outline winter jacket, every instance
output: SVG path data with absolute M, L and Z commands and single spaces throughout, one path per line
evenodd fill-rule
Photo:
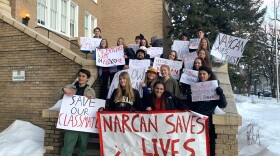
M 168 91 L 178 98 L 180 98 L 180 92 L 179 85 L 176 79 L 175 79 L 171 77 L 166 81 L 164 83 L 164 78 L 161 78 L 161 80 L 165 85 L 165 90 Z

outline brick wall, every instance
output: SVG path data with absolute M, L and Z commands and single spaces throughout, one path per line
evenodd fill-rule
M 45 123 L 42 117 L 42 110 L 53 106 L 56 101 L 51 98 L 55 91 L 61 88 L 65 85 L 72 82 L 75 79 L 77 71 L 81 68 L 81 66 L 58 53 L 18 30 L 10 25 L 0 20 L 0 80 L 0 111 L 1 109 L 0 118 L 1 118 L 0 131 L 1 131 L 11 124 L 14 120 L 18 119 L 28 121 L 41 127 L 45 127 Z M 23 82 L 12 82 L 12 71 L 21 69 L 25 70 L 26 80 Z

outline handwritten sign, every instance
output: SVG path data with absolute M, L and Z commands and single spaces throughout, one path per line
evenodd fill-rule
M 136 52 L 139 48 L 139 44 L 129 44 L 128 47 L 133 49 L 134 52 L 136 53 Z
M 174 40 L 172 47 L 173 48 L 171 49 L 176 51 L 178 55 L 178 59 L 181 60 L 182 60 L 187 53 L 189 53 L 189 41 Z
M 114 47 L 105 49 L 101 49 L 97 48 L 96 51 L 96 64 L 97 66 L 106 67 L 110 67 L 118 65 L 123 65 L 125 64 L 124 51 L 123 46 L 118 46 Z
M 66 95 L 64 95 L 62 102 L 62 104 L 58 118 L 57 124 L 57 128 L 70 130 L 77 131 L 94 133 L 98 133 L 97 124 L 97 120 L 96 113 L 100 107 L 105 107 L 105 100 L 97 99 L 88 99 L 87 97 L 83 96 L 75 95 L 71 97 Z
M 213 81 L 209 81 L 203 82 L 195 83 L 191 85 L 192 99 L 193 103 L 195 101 L 203 101 L 214 100 L 218 100 L 220 98 L 219 95 L 216 94 L 216 91 L 215 91 L 218 86 L 218 81 L 216 80 L 211 80 Z
M 232 36 L 221 33 L 219 33 L 211 50 L 211 55 L 212 55 L 231 64 L 235 64 L 234 65 L 238 64 L 239 61 L 242 56 L 244 49 L 245 46 L 248 40 Z
M 163 47 L 150 47 L 148 48 L 147 49 L 147 54 L 151 55 L 150 56 L 150 58 L 160 57 L 163 52 Z
M 200 40 L 202 39 L 198 38 L 193 38 L 195 39 L 190 39 L 189 49 L 198 49 L 199 48 Z
M 98 114 L 100 141 L 100 145 L 101 155 L 126 156 L 178 156 L 205 156 L 209 155 L 209 141 L 207 123 L 208 125 L 208 117 L 206 116 L 191 112 L 183 112 L 167 111 L 165 112 L 153 112 L 129 113 L 103 112 Z
M 129 68 L 144 68 L 148 69 L 149 65 L 150 67 L 150 62 L 152 62 L 148 59 L 141 60 L 131 59 L 130 59 L 129 62 Z
M 180 83 L 181 82 L 185 84 L 191 84 L 189 85 L 193 84 L 198 81 L 198 71 L 189 69 L 184 69 L 180 79 Z
M 100 38 L 96 38 L 84 37 L 80 37 L 80 43 L 81 45 L 80 50 L 90 51 L 94 51 L 98 46 L 99 48 L 100 43 L 102 39 Z
M 156 57 L 154 60 L 153 65 L 153 67 L 157 69 L 159 73 L 160 69 L 160 67 L 164 64 L 169 66 L 171 71 L 171 76 L 175 79 L 179 80 L 180 74 L 180 70 L 182 67 L 182 61 L 176 61 L 160 58 Z
M 186 55 L 183 60 L 184 60 L 184 67 L 187 69 L 193 69 L 194 60 L 198 57 L 197 53 L 195 52 L 190 53 L 186 54 Z
M 143 96 L 143 92 L 142 87 L 141 85 L 144 80 L 145 76 L 146 70 L 145 68 L 141 68 L 133 69 L 135 68 L 131 68 L 124 70 L 120 71 L 115 74 L 111 84 L 109 90 L 107 97 L 107 99 L 110 99 L 113 92 L 118 86 L 119 82 L 119 75 L 123 72 L 128 72 L 132 85 L 133 88 L 139 91 L 141 97 Z

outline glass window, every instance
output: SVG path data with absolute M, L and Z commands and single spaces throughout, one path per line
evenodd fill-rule
M 89 30 L 90 26 L 89 27 L 90 22 L 89 21 L 90 15 L 86 13 L 85 15 L 84 24 L 85 37 L 89 37 L 90 35 L 90 28 Z
M 38 8 L 37 14 L 38 12 L 37 20 L 38 18 L 38 23 L 44 25 L 46 24 L 46 19 L 47 7 L 46 0 L 38 0 L 38 5 L 37 10 Z
M 67 16 L 67 0 L 61 0 L 61 32 L 65 34 L 66 34 L 66 30 Z
M 57 16 L 58 12 L 57 14 L 58 10 L 57 7 L 58 5 L 56 0 L 50 0 L 50 28 L 54 29 L 55 31 L 57 28 L 57 22 L 56 22 L 58 17 Z
M 74 37 L 75 35 L 75 29 L 76 25 L 75 27 L 76 23 L 76 5 L 72 3 L 71 2 L 70 9 L 70 36 Z

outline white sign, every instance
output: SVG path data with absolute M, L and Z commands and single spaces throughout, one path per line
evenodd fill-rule
M 196 52 L 193 52 L 191 53 L 186 54 L 185 58 L 184 56 L 184 67 L 187 69 L 193 69 L 194 60 L 198 57 L 197 53 Z
M 184 69 L 180 79 L 180 83 L 181 82 L 185 84 L 189 84 L 190 85 L 196 83 L 198 80 L 198 71 L 189 69 Z
M 102 39 L 100 38 L 83 37 L 82 37 L 80 37 L 80 46 L 81 44 L 80 50 L 93 51 L 98 47 L 99 47 L 100 43 Z
M 118 86 L 119 82 L 119 75 L 123 72 L 128 72 L 132 85 L 133 88 L 139 91 L 140 95 L 141 98 L 143 95 L 142 85 L 141 85 L 145 78 L 146 68 L 139 68 L 133 69 L 135 68 L 130 68 L 125 70 L 120 71 L 115 74 L 111 84 L 109 90 L 107 97 L 107 99 L 110 99 L 113 92 Z
M 180 74 L 180 70 L 182 67 L 182 61 L 176 61 L 160 58 L 156 57 L 154 60 L 153 65 L 153 67 L 157 69 L 159 73 L 160 69 L 160 68 L 164 63 L 164 65 L 168 65 L 170 68 L 171 72 L 171 76 L 175 79 L 179 80 Z
M 100 149 L 101 155 L 108 156 L 196 156 L 206 156 L 210 155 L 209 151 L 208 122 L 208 118 L 209 117 L 192 112 L 165 111 L 165 112 L 134 113 L 126 113 L 110 112 L 98 113 L 100 141 Z
M 199 47 L 200 42 L 201 38 L 193 38 L 195 39 L 190 39 L 189 49 L 198 49 Z
M 160 57 L 163 52 L 163 47 L 150 47 L 148 48 L 147 49 L 147 54 L 151 55 L 150 56 L 150 58 Z
M 123 65 L 125 64 L 124 51 L 123 46 L 118 46 L 114 47 L 105 49 L 101 49 L 97 48 L 96 51 L 96 65 L 102 67 L 110 67 L 118 65 Z
M 178 55 L 178 59 L 181 60 L 183 59 L 185 55 L 189 53 L 189 41 L 174 40 L 172 47 L 173 48 L 171 49 L 176 51 Z
M 152 62 L 148 59 L 139 60 L 133 59 L 129 59 L 129 68 L 144 68 L 148 69 L 149 65 L 150 67 L 150 62 Z
M 234 65 L 238 64 L 239 61 L 242 56 L 244 49 L 245 46 L 248 40 L 232 36 L 221 33 L 219 33 L 211 50 L 211 55 L 212 55 L 231 64 L 235 64 Z
M 23 70 L 13 70 L 12 73 L 12 81 L 25 81 L 25 71 Z
M 220 98 L 219 95 L 216 94 L 216 89 L 218 86 L 218 81 L 216 80 L 211 80 L 213 81 L 209 81 L 203 82 L 195 83 L 191 85 L 192 99 L 193 103 L 195 101 L 203 101 L 214 100 L 218 100 Z
M 97 99 L 88 99 L 87 97 L 83 96 L 76 95 L 72 96 L 68 96 L 65 94 L 62 101 L 62 104 L 58 118 L 57 124 L 57 128 L 70 130 L 77 131 L 94 133 L 98 133 L 97 124 L 97 120 L 96 113 L 100 107 L 105 107 L 105 100 Z
M 139 48 L 139 44 L 129 44 L 128 47 L 133 49 L 134 52 L 136 53 L 136 52 Z

